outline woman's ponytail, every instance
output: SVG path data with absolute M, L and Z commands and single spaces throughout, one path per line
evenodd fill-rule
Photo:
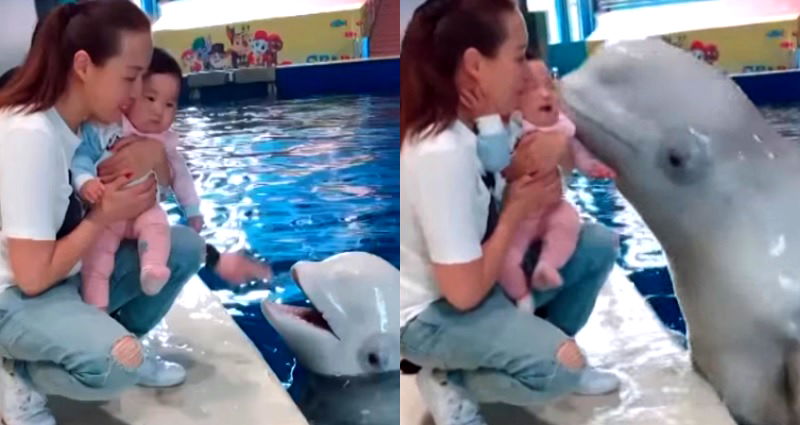
M 51 108 L 66 91 L 75 53 L 82 50 L 87 52 L 95 65 L 100 66 L 119 52 L 121 31 L 150 31 L 150 20 L 138 7 L 128 0 L 90 0 L 82 2 L 65 4 L 51 11 L 39 26 L 30 50 L 23 64 L 15 73 L 7 85 L 0 90 L 0 109 L 19 107 L 28 112 L 37 112 Z

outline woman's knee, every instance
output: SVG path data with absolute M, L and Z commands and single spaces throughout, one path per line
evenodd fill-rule
M 205 259 L 205 245 L 203 240 L 193 229 L 183 226 L 173 226 L 171 229 L 171 246 L 169 263 L 173 276 L 185 274 L 189 276 L 198 271 Z
M 103 389 L 113 393 L 129 387 L 136 383 L 137 371 L 143 361 L 143 350 L 141 344 L 135 337 L 128 335 L 120 338 L 113 344 L 109 353 L 100 351 L 87 353 L 87 358 L 77 367 L 69 372 L 79 381 L 90 388 Z
M 619 249 L 619 239 L 616 233 L 600 224 L 594 223 L 585 223 L 582 228 L 579 243 L 575 251 L 584 253 L 589 258 L 594 260 L 598 266 L 612 266 L 617 257 Z

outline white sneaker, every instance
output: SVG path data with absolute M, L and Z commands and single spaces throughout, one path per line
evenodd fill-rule
M 466 395 L 465 391 L 447 380 L 445 373 L 425 368 L 420 371 L 417 376 L 417 384 L 420 392 L 433 418 L 436 425 L 487 425 L 479 411 L 478 405 Z
M 144 347 L 144 359 L 142 364 L 138 370 L 138 386 L 157 388 L 164 388 L 177 386 L 183 383 L 186 379 L 187 374 L 185 368 L 179 364 L 165 360 L 159 356 L 153 351 Z
M 596 368 L 588 367 L 584 369 L 579 381 L 578 387 L 574 393 L 580 395 L 592 396 L 608 394 L 618 390 L 621 384 L 619 379 L 614 373 Z
M 46 406 L 47 400 L 45 396 L 32 389 L 29 384 L 19 377 L 14 370 L 13 361 L 4 360 L 0 371 L 3 395 L 2 423 L 6 425 L 56 425 L 56 421 L 51 412 Z

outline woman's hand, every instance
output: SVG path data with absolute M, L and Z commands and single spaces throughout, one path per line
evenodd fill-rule
M 550 173 L 540 173 L 533 175 L 526 175 L 511 183 L 507 188 L 505 196 L 503 214 L 507 215 L 514 225 L 530 214 L 557 203 L 562 198 L 562 184 L 560 176 L 557 170 L 553 169 Z
M 556 168 L 567 155 L 569 147 L 569 139 L 564 135 L 557 132 L 546 132 L 534 131 L 526 135 L 518 144 L 513 154 L 511 163 L 502 173 L 507 180 L 514 181 L 525 175 L 534 175 L 542 172 L 546 173 Z
M 137 136 L 131 136 L 120 140 L 112 147 L 113 156 L 99 165 L 98 170 L 98 175 L 103 183 L 107 184 L 122 177 L 133 179 L 141 177 L 152 171 L 159 173 L 160 169 L 166 166 L 168 168 L 164 144 L 156 140 Z M 163 184 L 169 183 L 168 178 Z
M 263 263 L 238 253 L 226 253 L 221 255 L 215 270 L 220 276 L 225 281 L 235 285 L 240 285 L 255 280 L 268 280 L 272 279 L 273 275 L 272 269 L 268 263 Z
M 120 177 L 105 186 L 104 196 L 94 206 L 90 212 L 89 217 L 104 225 L 118 221 L 131 219 L 137 217 L 156 203 L 156 180 L 151 176 L 143 182 L 130 187 L 124 187 L 131 179 L 124 177 Z
M 498 114 L 499 112 L 498 108 L 487 94 L 478 86 L 474 87 L 474 88 L 461 90 L 460 94 L 460 101 L 464 108 L 469 111 L 473 118 L 477 118 L 489 115 Z

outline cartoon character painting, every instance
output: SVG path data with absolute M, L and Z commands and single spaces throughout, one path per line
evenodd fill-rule
M 200 59 L 197 53 L 192 49 L 188 49 L 183 52 L 181 56 L 184 67 L 190 72 L 198 72 L 203 71 L 204 68 L 203 63 Z
M 225 50 L 225 45 L 221 43 L 217 43 L 212 45 L 211 52 L 209 56 L 209 63 L 210 69 L 215 70 L 222 70 L 231 68 L 231 58 L 230 53 Z
M 261 30 L 255 32 L 252 42 L 250 44 L 250 53 L 248 57 L 248 62 L 250 66 L 265 66 L 267 62 L 269 50 L 269 37 L 268 32 Z
M 266 63 L 267 66 L 276 66 L 278 62 L 278 54 L 283 48 L 283 41 L 280 35 L 276 33 L 271 33 L 267 35 L 268 41 L 268 53 Z
M 717 46 L 713 44 L 707 44 L 705 47 L 705 58 L 706 62 L 712 65 L 718 61 L 719 57 L 719 52 Z
M 211 50 L 211 45 L 212 45 L 210 36 L 205 37 L 199 37 L 194 40 L 192 46 L 192 50 L 194 50 L 202 64 L 204 69 L 209 69 L 209 57 Z
M 249 26 L 242 26 L 241 31 L 237 32 L 234 26 L 226 26 L 226 30 L 227 36 L 231 44 L 230 53 L 231 62 L 234 68 L 240 68 L 247 67 L 249 63 L 248 58 L 250 51 L 250 47 L 251 39 Z
M 716 45 L 712 43 L 706 43 L 696 40 L 691 44 L 690 51 L 694 54 L 697 59 L 702 60 L 712 65 L 718 61 L 719 57 L 719 51 Z

